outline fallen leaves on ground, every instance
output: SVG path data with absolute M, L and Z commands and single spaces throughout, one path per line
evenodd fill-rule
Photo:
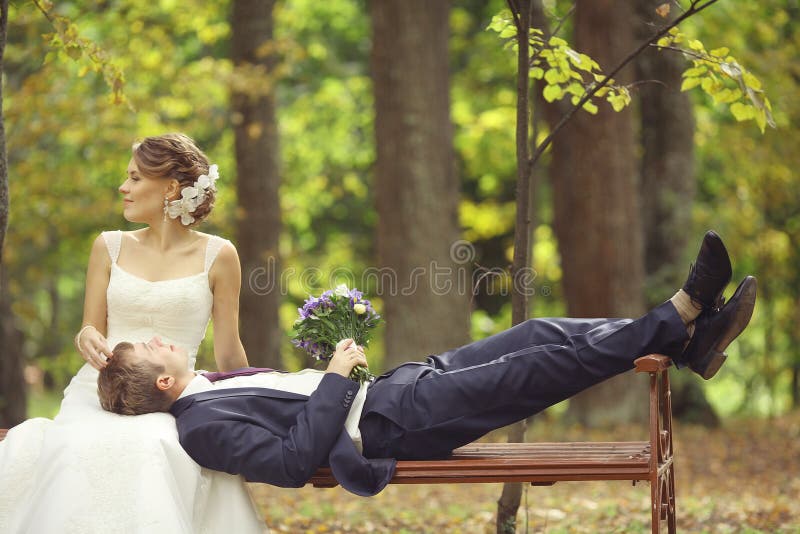
M 775 419 L 731 421 L 718 430 L 675 423 L 676 502 L 679 532 L 716 533 L 800 533 L 800 413 Z M 272 532 L 307 533 L 494 533 L 496 503 L 502 484 L 391 485 L 374 498 L 360 498 L 339 488 L 323 489 L 311 488 L 285 489 L 254 483 L 250 488 Z M 650 489 L 648 483 L 599 482 L 559 483 L 551 487 L 527 487 L 518 516 L 518 532 L 543 533 L 649 532 Z M 646 439 L 643 428 L 618 428 L 611 431 L 588 430 L 536 423 L 528 433 L 528 440 L 596 441 Z M 503 440 L 502 433 L 489 436 L 488 440 Z

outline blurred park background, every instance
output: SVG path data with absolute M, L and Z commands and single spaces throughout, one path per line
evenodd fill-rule
M 312 364 L 289 344 L 288 332 L 304 299 L 341 282 L 364 290 L 387 321 L 367 353 L 374 371 L 481 338 L 510 326 L 516 187 L 516 55 L 488 25 L 508 4 L 499 0 L 420 1 L 290 0 L 256 2 L 183 0 L 10 1 L 3 69 L 3 108 L 8 159 L 9 211 L 0 282 L 0 427 L 8 427 L 27 417 L 55 415 L 64 386 L 83 362 L 71 344 L 81 322 L 86 262 L 92 242 L 101 230 L 135 228 L 123 219 L 119 192 L 134 140 L 177 130 L 191 135 L 221 170 L 215 212 L 198 230 L 231 238 L 243 259 L 242 336 L 251 363 L 294 370 Z M 800 436 L 800 211 L 799 156 L 800 4 L 797 0 L 721 0 L 680 26 L 682 31 L 712 48 L 725 47 L 759 79 L 772 104 L 775 126 L 762 133 L 754 121 L 738 122 L 729 108 L 699 91 L 680 92 L 682 72 L 692 65 L 677 52 L 647 50 L 616 78 L 630 89 L 632 104 L 618 114 L 604 101 L 595 115 L 580 110 L 536 166 L 531 179 L 529 316 L 634 316 L 669 297 L 682 284 L 706 228 L 721 234 L 734 261 L 734 279 L 727 296 L 746 273 L 759 278 L 759 301 L 749 330 L 728 349 L 729 359 L 716 379 L 705 383 L 690 372 L 673 373 L 675 423 L 710 428 L 781 421 L 789 444 Z M 534 0 L 533 26 L 553 31 L 609 69 L 689 2 Z M 597 427 L 629 424 L 641 416 L 643 389 L 627 386 L 624 380 L 543 415 L 542 420 Z M 533 144 L 546 136 L 570 102 L 547 102 L 536 84 L 531 91 Z M 200 351 L 198 367 L 213 368 L 211 329 Z M 792 523 L 791 514 L 753 525 L 755 529 Z M 549 440 L 546 427 L 534 425 L 528 439 Z

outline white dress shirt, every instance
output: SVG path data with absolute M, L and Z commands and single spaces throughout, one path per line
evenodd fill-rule
M 210 390 L 217 388 L 221 389 L 251 387 L 259 387 L 291 392 L 309 396 L 316 390 L 325 373 L 324 371 L 312 369 L 305 369 L 299 372 L 289 373 L 274 371 L 234 377 L 212 382 L 203 376 L 201 371 L 192 379 L 178 398 Z M 363 444 L 361 434 L 358 425 L 366 397 L 368 382 L 363 382 L 354 398 L 345 423 L 345 429 L 359 451 L 363 453 Z

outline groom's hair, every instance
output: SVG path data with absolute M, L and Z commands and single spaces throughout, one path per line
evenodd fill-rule
M 141 359 L 136 360 L 133 344 L 126 342 L 120 342 L 113 349 L 112 356 L 108 361 L 106 367 L 100 370 L 98 378 L 98 394 L 101 405 L 105 410 L 124 415 L 137 415 L 155 412 L 167 412 L 174 401 L 165 391 L 158 389 L 155 382 L 159 375 L 165 371 L 165 366 Z

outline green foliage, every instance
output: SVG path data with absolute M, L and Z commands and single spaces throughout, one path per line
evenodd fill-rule
M 705 45 L 698 39 L 689 39 L 676 28 L 672 28 L 669 35 L 662 37 L 656 44 L 661 49 L 676 50 L 684 54 L 693 66 L 684 71 L 681 90 L 686 91 L 699 86 L 707 94 L 712 97 L 714 103 L 728 105 L 731 113 L 737 121 L 754 120 L 763 134 L 767 125 L 775 127 L 771 105 L 763 90 L 760 80 L 743 66 L 738 60 L 729 54 L 729 48 L 721 47 L 707 51 Z
M 754 120 L 763 133 L 767 125 L 774 127 L 771 105 L 763 90 L 759 79 L 731 55 L 727 46 L 707 51 L 701 40 L 688 38 L 675 26 L 655 44 L 658 48 L 680 51 L 691 61 L 692 66 L 683 73 L 684 80 L 680 90 L 686 91 L 698 86 L 713 99 L 714 104 L 726 104 L 737 121 Z M 529 41 L 532 52 L 530 74 L 531 78 L 542 82 L 542 95 L 547 102 L 553 102 L 569 96 L 572 105 L 576 106 L 587 93 L 606 78 L 597 62 L 587 55 L 572 49 L 564 39 L 556 36 L 546 36 L 541 29 L 529 28 Z M 613 110 L 619 112 L 632 102 L 629 87 L 615 84 L 612 78 L 583 104 L 583 109 L 593 115 L 599 110 L 593 100 L 603 98 L 610 104 Z M 511 12 L 506 9 L 495 15 L 487 28 L 498 33 L 500 38 L 506 40 L 506 47 L 517 50 L 517 29 Z
M 5 116 L 8 145 L 11 209 L 4 259 L 15 313 L 26 336 L 25 349 L 30 358 L 48 371 L 49 378 L 59 389 L 82 363 L 70 343 L 82 317 L 83 283 L 90 245 L 100 230 L 131 227 L 122 219 L 117 188 L 122 182 L 132 143 L 137 137 L 181 129 L 191 134 L 223 170 L 223 183 L 213 220 L 218 226 L 201 229 L 231 235 L 230 228 L 224 229 L 226 219 L 232 220 L 235 193 L 227 113 L 227 89 L 221 75 L 227 71 L 226 61 L 213 58 L 222 49 L 198 28 L 215 27 L 219 19 L 226 25 L 226 8 L 190 2 L 182 5 L 195 13 L 188 20 L 176 5 L 169 9 L 133 1 L 121 1 L 112 10 L 96 11 L 93 2 L 62 2 L 47 11 L 53 23 L 31 4 L 21 3 L 10 6 L 9 35 L 5 58 Z M 123 94 L 129 105 L 113 105 L 113 92 L 103 80 L 115 67 L 129 75 Z M 62 46 L 83 50 L 80 60 L 73 61 Z M 98 67 L 104 77 L 82 76 Z M 69 19 L 80 21 L 80 31 L 68 23 Z
M 531 67 L 529 72 L 531 79 L 543 81 L 542 91 L 543 96 L 549 103 L 569 96 L 573 106 L 577 105 L 585 94 L 606 78 L 599 64 L 589 56 L 575 50 L 568 45 L 567 41 L 555 35 L 547 37 L 541 29 L 529 28 L 529 42 L 531 50 Z M 592 114 L 596 114 L 598 109 L 595 99 L 605 99 L 615 111 L 620 111 L 632 102 L 628 87 L 616 84 L 611 78 L 606 85 L 598 90 L 591 98 L 583 104 L 582 109 Z M 506 45 L 516 52 L 518 46 L 516 40 L 517 30 L 510 11 L 504 10 L 493 18 L 487 29 L 497 32 L 501 38 L 507 40 Z
M 19 326 L 25 331 L 28 360 L 47 370 L 59 390 L 81 363 L 70 342 L 81 321 L 84 273 L 91 242 L 100 230 L 131 227 L 121 217 L 118 192 L 134 138 L 178 129 L 191 134 L 221 168 L 220 193 L 212 218 L 199 229 L 235 239 L 236 208 L 235 165 L 228 97 L 231 86 L 249 85 L 260 92 L 265 84 L 276 93 L 281 141 L 283 237 L 280 245 L 287 277 L 280 321 L 287 333 L 304 298 L 339 283 L 357 284 L 364 269 L 375 264 L 372 167 L 374 160 L 372 88 L 368 70 L 369 20 L 362 0 L 288 0 L 275 5 L 275 51 L 279 64 L 262 79 L 233 67 L 227 57 L 230 37 L 229 2 L 118 0 L 101 11 L 93 0 L 64 0 L 47 9 L 78 24 L 77 36 L 97 45 L 124 74 L 124 95 L 131 105 L 110 105 L 109 88 L 85 50 L 77 62 L 41 35 L 58 33 L 31 3 L 11 3 L 4 93 L 11 191 L 11 218 L 4 256 Z M 732 113 L 732 102 L 716 105 L 700 91 L 691 91 L 695 102 L 698 187 L 695 236 L 711 226 L 721 232 L 735 261 L 735 279 L 754 272 L 760 279 L 759 305 L 748 333 L 733 346 L 723 376 L 705 385 L 714 404 L 728 415 L 743 411 L 770 415 L 788 410 L 791 365 L 800 365 L 799 321 L 800 200 L 796 169 L 800 167 L 797 91 L 798 39 L 795 8 L 788 4 L 720 2 L 698 20 L 685 22 L 685 33 L 702 42 L 722 42 L 736 52 L 736 65 L 750 65 L 775 104 L 774 119 L 781 135 L 761 135 L 753 128 L 742 128 Z M 477 265 L 504 269 L 510 263 L 513 244 L 515 167 L 514 142 L 516 58 L 497 43 L 498 30 L 483 31 L 504 1 L 455 3 L 451 10 L 451 108 L 458 175 L 463 189 L 459 214 L 464 238 L 475 244 Z M 536 273 L 533 316 L 557 316 L 565 313 L 559 285 L 561 275 L 549 189 L 544 179 L 535 196 L 536 229 L 533 254 Z M 553 85 L 562 99 L 578 97 L 573 81 L 587 91 L 599 71 L 564 43 L 534 32 L 537 85 Z M 473 335 L 483 337 L 510 325 L 509 296 L 481 290 L 474 303 Z M 713 59 L 689 56 L 687 80 L 713 73 L 729 92 L 716 95 L 726 101 L 738 88 L 742 105 L 757 107 L 748 95 Z M 286 336 L 283 353 L 287 369 L 309 366 L 309 358 L 291 347 Z M 380 330 L 368 354 L 372 368 L 380 369 Z M 211 344 L 205 342 L 200 365 L 212 367 Z M 565 14 L 571 2 L 545 2 L 548 10 L 555 4 Z M 709 56 L 726 61 L 730 53 L 711 49 Z M 698 55 L 685 41 L 673 45 Z
M 78 74 L 81 78 L 90 70 L 101 73 L 106 83 L 112 91 L 112 103 L 116 104 L 129 103 L 125 97 L 123 90 L 124 84 L 124 75 L 122 71 L 111 59 L 108 53 L 91 40 L 81 36 L 75 23 L 67 17 L 54 13 L 53 3 L 49 0 L 33 0 L 34 5 L 38 8 L 52 25 L 54 32 L 44 34 L 43 38 L 49 43 L 53 50 L 45 56 L 45 63 L 51 61 L 62 53 L 78 63 L 84 58 L 89 60 L 88 64 L 83 64 Z
M 698 192 L 694 215 L 697 230 L 713 227 L 725 238 L 734 261 L 734 281 L 748 274 L 756 274 L 759 282 L 759 300 L 749 329 L 737 342 L 726 363 L 726 374 L 708 385 L 713 403 L 727 412 L 772 415 L 786 411 L 791 405 L 790 387 L 793 367 L 800 368 L 800 306 L 800 270 L 800 186 L 797 170 L 800 166 L 800 131 L 792 126 L 800 121 L 800 106 L 797 101 L 800 34 L 796 22 L 797 9 L 783 1 L 769 6 L 757 3 L 734 4 L 723 2 L 704 15 L 702 23 L 688 24 L 686 31 L 706 43 L 712 38 L 735 48 L 740 62 L 750 65 L 775 104 L 774 119 L 779 134 L 768 131 L 763 136 L 755 129 L 742 127 L 725 106 L 714 106 L 705 98 L 696 98 Z

